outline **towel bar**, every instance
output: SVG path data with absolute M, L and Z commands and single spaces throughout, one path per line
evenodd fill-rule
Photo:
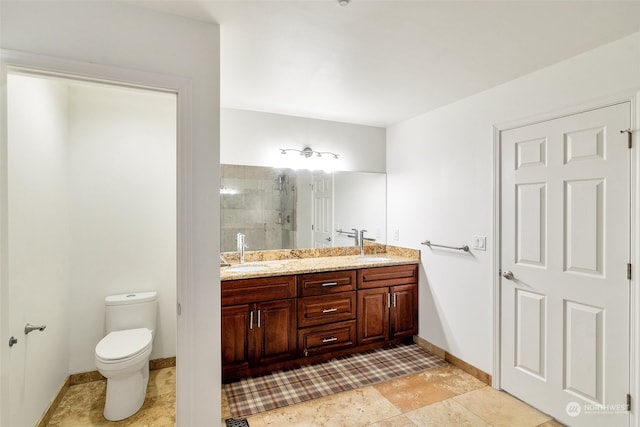
M 425 245 L 430 247 L 437 247 L 450 249 L 463 251 L 466 252 L 470 252 L 469 247 L 468 245 L 457 247 L 445 245 L 440 245 L 431 243 L 430 240 L 426 240 L 420 244 Z

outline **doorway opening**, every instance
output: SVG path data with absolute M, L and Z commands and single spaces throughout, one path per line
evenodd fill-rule
M 177 300 L 177 95 L 173 92 L 10 70 L 7 75 L 7 117 L 6 256 L 9 311 L 3 317 L 11 333 L 18 337 L 18 342 L 11 350 L 9 359 L 9 425 L 34 425 L 70 375 L 95 371 L 94 346 L 104 335 L 104 298 L 108 295 L 151 290 L 158 291 L 158 315 L 151 359 L 170 359 L 176 357 Z M 27 336 L 19 333 L 26 323 L 47 325 L 45 330 Z

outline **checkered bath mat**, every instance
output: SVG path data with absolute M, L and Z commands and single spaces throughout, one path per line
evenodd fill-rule
M 370 385 L 418 372 L 431 368 L 445 365 L 446 362 L 415 344 L 391 346 L 390 347 L 330 360 L 320 364 L 306 366 L 291 370 L 274 372 L 260 377 L 246 379 L 224 385 L 232 416 L 241 417 L 301 402 L 339 392 Z

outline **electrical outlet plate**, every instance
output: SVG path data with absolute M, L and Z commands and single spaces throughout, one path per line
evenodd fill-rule
M 485 251 L 486 249 L 486 236 L 481 236 L 475 235 L 473 241 L 473 248 L 476 250 L 480 250 Z

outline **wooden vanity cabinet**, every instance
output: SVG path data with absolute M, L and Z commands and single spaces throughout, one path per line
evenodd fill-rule
M 295 276 L 282 276 L 265 278 L 226 281 L 222 282 L 222 304 L 221 313 L 223 378 L 227 379 L 247 376 L 251 369 L 296 358 L 297 349 L 297 321 Z
M 356 270 L 306 274 L 298 276 L 298 355 L 304 357 L 343 350 L 354 346 L 356 341 Z
M 413 264 L 274 277 L 221 281 L 222 319 L 222 373 L 224 382 L 337 357 L 360 351 L 370 350 L 410 339 L 418 331 L 418 280 L 417 265 Z
M 357 311 L 357 345 L 363 345 L 399 341 L 417 334 L 418 325 L 417 265 L 403 265 L 401 266 L 381 267 L 362 269 L 358 271 Z

